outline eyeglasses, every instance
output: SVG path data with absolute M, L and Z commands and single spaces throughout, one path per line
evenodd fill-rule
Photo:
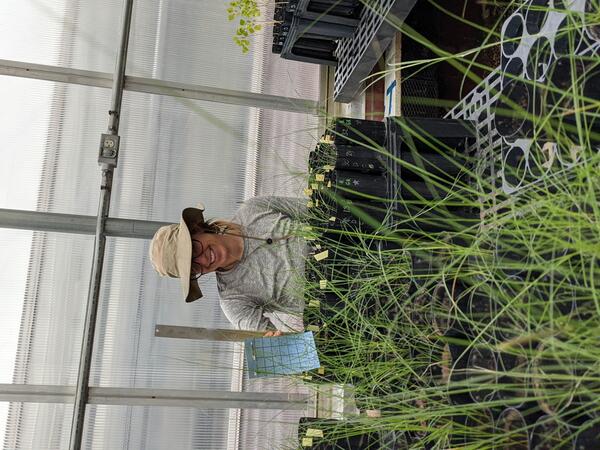
M 193 263 L 195 258 L 203 254 L 204 252 L 204 248 L 200 240 L 192 239 L 192 242 L 196 242 L 198 243 L 200 247 L 200 251 L 198 252 L 194 252 L 195 248 L 193 244 L 192 245 L 192 265 Z M 200 278 L 203 274 L 202 272 L 194 274 L 191 274 L 191 278 L 192 280 L 196 280 Z

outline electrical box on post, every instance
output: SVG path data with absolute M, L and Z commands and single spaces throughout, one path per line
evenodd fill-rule
M 117 166 L 120 138 L 118 135 L 106 134 L 102 134 L 98 160 L 99 164 L 107 164 L 113 166 Z

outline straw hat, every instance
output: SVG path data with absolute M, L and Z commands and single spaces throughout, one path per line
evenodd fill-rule
M 202 293 L 197 280 L 192 278 L 191 274 L 192 254 L 192 242 L 190 228 L 194 225 L 204 223 L 203 211 L 204 207 L 199 204 L 200 208 L 187 208 L 183 210 L 180 223 L 161 227 L 155 234 L 150 244 L 149 256 L 155 270 L 162 276 L 167 276 L 180 279 L 183 295 L 186 302 L 192 302 L 202 297 Z

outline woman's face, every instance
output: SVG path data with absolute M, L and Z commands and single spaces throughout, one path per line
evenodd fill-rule
M 221 269 L 224 270 L 231 268 L 241 257 L 239 244 L 230 238 L 236 238 L 237 236 L 222 235 L 218 234 L 202 232 L 197 232 L 192 235 L 192 274 L 207 274 Z

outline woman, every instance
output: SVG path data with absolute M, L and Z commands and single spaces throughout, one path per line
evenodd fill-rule
M 202 297 L 198 277 L 215 271 L 221 307 L 229 321 L 238 329 L 251 330 L 265 330 L 278 328 L 284 331 L 301 330 L 303 305 L 302 280 L 307 247 L 304 240 L 294 233 L 304 208 L 302 199 L 277 197 L 251 198 L 241 206 L 231 221 L 204 221 L 204 208 L 187 208 L 183 210 L 180 223 L 161 227 L 151 241 L 149 253 L 154 268 L 160 275 L 180 278 L 185 301 L 192 302 Z

